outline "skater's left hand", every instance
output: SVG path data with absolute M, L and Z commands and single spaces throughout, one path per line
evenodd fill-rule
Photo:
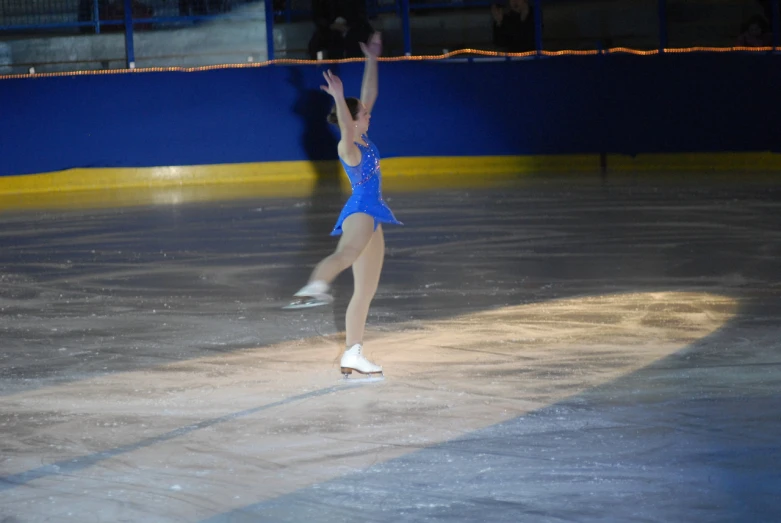
M 374 32 L 369 39 L 366 44 L 361 42 L 360 46 L 364 54 L 367 59 L 375 59 L 380 56 L 382 52 L 381 32 Z
M 344 98 L 343 89 L 343 85 L 340 79 L 329 70 L 328 70 L 322 74 L 328 84 L 324 86 L 320 86 L 321 89 L 335 98 Z

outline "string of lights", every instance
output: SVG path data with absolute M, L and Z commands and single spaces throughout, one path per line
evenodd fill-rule
M 177 66 L 76 71 L 72 72 L 55 72 L 0 75 L 1 79 L 59 77 L 94 75 L 129 74 L 164 72 L 198 72 L 225 69 L 259 68 L 277 65 L 312 65 L 362 62 L 365 58 L 349 58 L 337 60 L 280 59 L 257 62 L 213 65 L 193 67 L 181 67 Z M 386 62 L 421 61 L 445 60 L 460 57 L 515 58 L 530 58 L 538 56 L 536 51 L 517 53 L 507 53 L 474 49 L 461 49 L 437 55 L 421 55 L 390 57 L 381 57 L 377 60 Z M 640 56 L 650 56 L 662 54 L 659 49 L 641 50 L 622 47 L 615 47 L 602 50 L 581 50 L 541 51 L 539 56 L 546 57 L 575 56 L 587 56 L 611 54 L 630 54 Z M 725 53 L 736 52 L 765 53 L 773 51 L 773 47 L 688 47 L 686 48 L 664 48 L 663 54 L 702 53 Z

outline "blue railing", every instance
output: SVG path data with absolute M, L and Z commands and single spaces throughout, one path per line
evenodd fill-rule
M 127 12 L 127 4 L 122 0 L 110 3 L 106 0 L 45 0 L 33 4 L 24 0 L 0 0 L 0 32 L 31 32 L 55 29 L 90 29 L 100 34 L 102 26 L 125 25 L 123 12 Z M 177 3 L 169 0 L 143 0 L 143 3 L 130 1 L 132 15 L 132 5 L 151 9 L 157 16 L 151 17 L 133 15 L 134 23 L 141 23 L 151 18 L 157 23 L 174 22 L 172 23 L 193 22 L 213 19 L 217 16 L 229 16 L 232 8 L 249 3 L 254 0 L 222 0 L 220 9 L 203 8 L 194 10 L 189 7 L 193 0 L 181 0 Z M 59 21 L 52 22 L 53 18 Z
M 147 0 L 155 9 L 156 16 L 133 16 L 134 8 L 140 5 L 131 0 L 122 0 L 124 8 L 120 13 L 114 12 L 112 17 L 107 15 L 106 0 L 70 0 L 71 6 L 61 5 L 63 21 L 42 21 L 32 20 L 17 22 L 8 13 L 12 0 L 0 0 L 0 7 L 4 8 L 0 15 L 0 35 L 11 33 L 28 33 L 65 30 L 100 33 L 110 29 L 125 31 L 126 65 L 132 68 L 135 62 L 134 39 L 134 30 L 140 26 L 150 25 L 159 26 L 182 24 L 194 24 L 211 20 L 241 19 L 246 15 L 230 13 L 231 9 L 237 6 L 253 3 L 252 0 L 222 0 L 215 12 L 208 13 L 211 0 L 198 0 L 205 8 L 194 14 L 199 8 L 182 15 L 180 1 L 178 14 L 169 3 L 159 0 Z M 391 13 L 398 15 L 401 21 L 402 43 L 404 55 L 413 54 L 410 16 L 417 10 L 450 10 L 486 8 L 492 4 L 491 0 L 472 0 L 456 2 L 443 2 L 423 3 L 406 0 L 395 0 L 391 3 L 380 3 L 376 0 L 368 0 L 367 9 L 370 16 Z M 269 60 L 275 58 L 273 31 L 275 19 L 284 22 L 309 20 L 311 13 L 305 9 L 296 9 L 290 0 L 280 9 L 274 9 L 273 0 L 268 0 L 265 4 L 266 42 Z M 668 48 L 668 0 L 656 0 L 658 7 L 658 53 L 665 53 Z M 781 46 L 781 0 L 768 0 L 772 38 L 772 50 L 776 52 Z M 545 7 L 552 0 L 530 0 L 534 7 L 535 19 L 536 56 L 543 56 L 543 14 Z M 24 0 L 15 0 L 18 10 Z M 75 12 L 72 8 L 77 1 L 78 7 Z M 55 15 L 47 14 L 50 20 Z

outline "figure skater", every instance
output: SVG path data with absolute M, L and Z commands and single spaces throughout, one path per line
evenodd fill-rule
M 378 95 L 377 57 L 382 53 L 380 33 L 374 33 L 366 44 L 360 44 L 366 58 L 360 98 L 345 98 L 341 80 L 329 70 L 324 73 L 326 84 L 320 88 L 333 97 L 334 106 L 328 118 L 329 122 L 339 126 L 341 136 L 337 148 L 339 158 L 351 183 L 352 194 L 346 203 L 331 234 L 342 235 L 335 251 L 316 265 L 306 285 L 293 296 L 297 299 L 286 308 L 299 308 L 312 307 L 331 303 L 330 284 L 341 272 L 351 266 L 354 278 L 354 291 L 346 312 L 346 348 L 341 359 L 341 370 L 346 378 L 354 371 L 364 374 L 382 374 L 382 368 L 367 360 L 362 354 L 362 344 L 369 307 L 377 289 L 384 258 L 384 241 L 382 223 L 401 224 L 383 200 L 381 193 L 380 159 L 378 149 L 367 137 L 371 111 Z

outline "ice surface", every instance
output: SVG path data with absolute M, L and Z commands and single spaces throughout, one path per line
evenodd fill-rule
M 661 181 L 635 177 L 607 182 L 558 177 L 521 180 L 509 187 L 389 195 L 390 205 L 406 227 L 386 227 L 387 256 L 382 282 L 371 312 L 364 352 L 385 369 L 385 381 L 345 386 L 338 368 L 344 312 L 350 291 L 349 273 L 337 280 L 335 306 L 296 312 L 280 310 L 335 241 L 328 236 L 341 200 L 337 194 L 319 193 L 318 200 L 249 198 L 237 201 L 86 210 L 6 212 L 0 221 L 0 521 L 177 521 L 380 521 L 780 521 L 781 480 L 781 295 L 781 199 L 774 183 L 693 178 Z

